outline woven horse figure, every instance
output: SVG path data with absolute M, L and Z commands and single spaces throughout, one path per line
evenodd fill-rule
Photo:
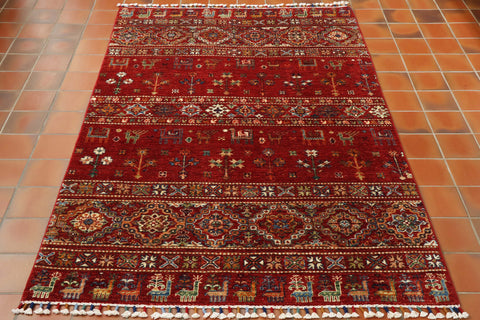
M 321 143 L 325 144 L 325 139 L 323 130 L 313 130 L 313 132 L 308 132 L 304 130 L 306 129 L 301 129 L 302 133 L 303 144 L 311 145 L 314 143 L 323 142 Z
M 441 287 L 440 289 L 432 288 L 431 292 L 430 293 L 434 298 L 436 302 L 447 301 L 449 301 L 449 292 L 445 282 L 445 279 L 441 279 Z
M 93 300 L 98 300 L 107 301 L 113 290 L 115 279 L 113 276 L 112 279 L 110 279 L 106 288 L 101 288 L 97 287 L 95 288 L 91 291 Z
M 410 302 L 420 302 L 424 301 L 424 297 L 422 288 L 421 284 L 419 280 L 418 279 L 415 283 L 415 288 L 408 291 L 406 290 L 403 294 L 403 296 L 407 298 Z
M 390 290 L 379 290 L 374 293 L 376 295 L 380 297 L 381 301 L 386 301 L 393 302 L 397 301 L 396 291 L 393 278 L 392 280 L 391 278 L 389 281 L 389 286 Z
M 257 292 L 256 287 L 256 280 L 252 281 L 251 286 L 249 291 L 244 290 L 240 290 L 234 293 L 238 298 L 239 300 L 239 302 L 250 302 L 254 301 Z
M 348 296 L 351 296 L 354 302 L 360 301 L 364 302 L 369 300 L 369 294 L 367 280 L 365 279 L 363 279 L 361 283 L 362 287 L 362 288 L 358 290 L 356 289 L 352 289 L 352 290 L 348 292 Z
M 321 291 L 318 295 L 323 297 L 325 302 L 338 302 L 340 301 L 340 297 L 342 293 L 341 284 L 341 277 L 334 277 L 334 286 L 335 290 L 333 291 L 329 290 L 325 290 Z
M 176 129 L 168 130 L 165 128 L 163 128 L 159 130 L 160 134 L 160 138 L 159 143 L 161 144 L 165 143 L 167 145 L 170 140 L 174 144 L 181 144 L 182 142 L 183 134 L 183 130 L 181 129 Z
M 231 136 L 231 142 L 233 143 L 235 142 L 240 143 L 240 141 L 245 141 L 245 143 L 253 143 L 253 131 L 252 129 L 238 130 L 233 129 L 235 128 L 230 128 Z
M 138 301 L 138 297 L 139 298 L 142 285 L 143 279 L 139 278 L 138 280 L 139 280 L 137 284 L 132 288 L 125 286 L 119 291 L 118 292 L 120 296 L 122 301 L 130 302 L 131 301 Z
M 30 290 L 33 291 L 33 298 L 49 298 L 50 293 L 52 292 L 55 286 L 56 280 L 57 282 L 62 273 L 56 272 L 54 273 L 53 273 L 47 286 L 43 285 L 37 284 L 31 287 Z
M 166 282 L 164 286 L 164 290 L 160 290 L 160 288 L 155 286 L 146 294 L 151 296 L 151 300 L 157 302 L 166 302 L 171 293 L 171 289 L 173 277 L 167 277 Z
M 225 280 L 220 290 L 214 290 L 206 292 L 206 296 L 207 294 L 210 298 L 210 302 L 223 302 L 225 301 L 228 294 L 228 285 L 229 281 L 227 280 Z
M 79 299 L 80 295 L 83 293 L 88 277 L 89 276 L 85 275 L 82 278 L 80 285 L 76 288 L 74 287 L 66 287 L 58 292 L 63 293 L 63 298 L 66 299 Z
M 312 278 L 308 278 L 306 290 L 303 290 L 297 289 L 291 293 L 291 296 L 295 298 L 297 303 L 298 302 L 312 302 L 313 292 Z
M 285 298 L 284 291 L 285 280 L 280 280 L 279 289 L 279 290 L 272 291 L 268 291 L 263 294 L 267 299 L 268 302 L 279 302 L 284 301 L 284 296 Z
M 180 301 L 183 302 L 195 302 L 197 297 L 199 293 L 199 285 L 201 282 L 201 276 L 195 276 L 194 279 L 194 283 L 193 290 L 189 290 L 185 288 L 183 288 L 177 292 L 176 291 L 175 295 L 180 297 Z

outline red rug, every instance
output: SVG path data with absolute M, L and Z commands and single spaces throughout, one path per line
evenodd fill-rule
M 343 4 L 334 6 L 284 7 L 121 7 L 77 143 L 40 250 L 17 313 L 101 314 L 161 318 L 267 318 L 370 317 L 464 317 L 453 285 L 380 88 L 373 65 L 352 10 Z

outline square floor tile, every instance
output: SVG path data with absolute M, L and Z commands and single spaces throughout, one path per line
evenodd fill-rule
M 401 23 L 396 23 L 398 24 L 390 24 L 389 26 L 392 33 L 395 38 L 421 38 L 422 36 L 421 32 L 417 25 L 412 23 L 405 24 Z
M 68 160 L 31 160 L 25 168 L 25 172 L 20 183 L 21 186 L 44 186 L 51 187 L 60 186 L 61 181 L 62 181 L 68 164 Z
M 0 135 L 0 159 L 28 159 L 31 154 L 37 139 L 36 135 L 27 135 L 24 134 L 20 135 Z
M 480 186 L 480 160 L 475 160 L 464 159 L 460 160 L 447 160 L 449 166 L 457 185 L 464 186 Z
M 403 149 L 404 149 L 408 158 L 440 158 L 441 154 L 433 135 L 427 134 L 401 134 L 400 137 Z
M 480 197 L 478 196 L 480 193 L 480 187 L 460 187 L 459 189 L 463 199 L 464 199 L 468 213 L 473 217 L 480 217 Z
M 6 218 L 3 222 L 2 226 L 0 228 L 0 253 L 32 253 L 36 252 L 38 247 L 41 242 L 48 220 L 49 219 L 10 219 Z
M 439 65 L 440 65 L 441 70 L 446 71 L 472 71 L 472 67 L 465 55 L 453 54 L 437 54 L 435 56 Z
M 458 107 L 452 95 L 449 91 L 419 91 L 418 94 L 423 106 L 425 110 L 429 111 L 434 110 L 447 110 L 458 111 Z
M 29 75 L 29 72 L 9 72 L 5 71 L 5 72 L 0 71 L 0 90 L 18 90 L 22 89 Z
M 50 107 L 54 99 L 55 95 L 55 91 L 23 91 L 17 102 L 15 106 L 15 111 L 47 111 Z
M 425 38 L 448 38 L 453 37 L 453 35 L 450 30 L 448 26 L 449 25 L 436 23 L 426 24 L 421 24 L 423 23 L 419 24 L 420 28 L 422 31 Z
M 468 217 L 460 195 L 455 187 L 436 187 L 421 187 L 420 189 L 423 200 L 424 200 L 430 217 Z
M 446 158 L 480 158 L 480 150 L 479 146 L 474 138 L 473 134 L 438 134 L 437 136 L 440 146 L 444 153 Z
M 14 196 L 10 205 L 6 216 L 9 218 L 50 218 L 58 190 L 56 187 L 24 187 L 22 188 L 18 188 Z
M 448 86 L 440 72 L 416 73 L 411 72 L 410 75 L 415 88 L 418 90 L 448 90 Z
M 0 160 L 0 186 L 5 187 L 16 186 L 18 183 L 25 166 L 27 162 L 26 160 Z
M 3 111 L 12 109 L 18 97 L 19 93 L 18 91 L 0 91 L 0 111 Z
M 413 10 L 413 13 L 417 22 L 420 23 L 443 23 L 444 19 L 440 10 Z
M 0 65 L 0 70 L 5 71 L 30 71 L 34 65 L 38 57 L 37 55 L 13 54 L 7 54 Z
M 39 133 L 44 123 L 47 114 L 44 112 L 12 112 L 5 125 L 3 131 L 5 133 L 27 133 L 32 134 Z
M 427 112 L 427 116 L 435 133 L 467 133 L 469 130 L 462 114 L 459 112 L 447 111 L 449 112 Z
M 13 53 L 34 54 L 38 53 L 37 54 L 41 52 L 44 46 L 45 40 L 43 39 L 23 39 L 17 38 L 17 40 L 16 38 L 11 46 L 9 53 Z
M 47 71 L 43 72 L 33 72 L 30 77 L 26 84 L 25 89 L 28 90 L 55 90 L 59 88 L 63 80 L 64 76 L 64 72 L 58 72 Z

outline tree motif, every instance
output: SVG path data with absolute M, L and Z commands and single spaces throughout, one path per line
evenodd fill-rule
M 337 85 L 338 86 L 346 84 L 346 81 L 342 79 L 336 79 L 336 73 L 332 72 L 329 72 L 325 75 L 327 75 L 327 78 L 323 78 L 321 81 L 323 84 L 328 85 L 332 87 L 332 92 L 331 90 L 332 95 L 337 96 L 341 95 L 340 94 L 337 89 Z
M 353 159 L 346 161 L 341 161 L 341 162 L 344 166 L 353 168 L 356 170 L 355 177 L 361 181 L 365 178 L 365 174 L 360 170 L 370 165 L 370 162 L 368 161 L 363 160 L 359 160 L 359 152 L 356 150 L 353 149 L 349 150 L 348 155 Z
M 113 91 L 114 94 L 119 94 L 121 90 L 121 85 L 124 84 L 128 84 L 126 85 L 133 83 L 133 81 L 131 78 L 123 79 L 127 74 L 124 72 L 120 72 L 115 75 L 117 75 L 117 79 L 109 78 L 110 79 L 106 80 L 106 83 L 111 85 L 116 84 L 116 86 Z
M 241 82 L 240 80 L 232 80 L 233 76 L 231 72 L 225 72 L 220 76 L 224 79 L 214 80 L 213 81 L 213 85 L 215 86 L 219 86 L 224 88 L 224 94 L 226 95 L 230 94 L 230 88 L 234 86 L 240 86 Z
M 310 158 L 309 160 L 300 160 L 300 158 L 297 162 L 300 167 L 305 168 L 309 171 L 313 173 L 313 179 L 317 181 L 320 177 L 317 175 L 325 168 L 330 167 L 330 161 L 326 160 L 322 161 L 323 160 L 317 160 L 316 162 L 315 158 L 319 155 L 317 150 L 305 150 L 306 156 Z
M 262 158 L 258 158 L 253 161 L 256 166 L 261 168 L 262 167 L 267 166 L 267 176 L 270 180 L 274 180 L 274 176 L 273 167 L 280 167 L 284 165 L 286 161 L 282 158 L 277 158 L 273 159 L 274 151 L 268 148 L 263 150 L 263 155 L 265 155 L 266 159 Z
M 106 153 L 106 152 L 105 148 L 101 147 L 97 147 L 93 152 L 95 154 L 95 158 L 91 156 L 85 156 L 80 159 L 80 162 L 85 165 L 88 165 L 93 164 L 93 167 L 89 174 L 92 178 L 96 176 L 98 173 L 98 167 L 100 164 L 103 165 L 108 165 L 113 162 L 112 157 L 108 156 L 103 157 L 100 161 L 100 156 Z
M 148 150 L 146 149 L 137 149 L 137 154 L 139 157 L 138 161 L 135 159 L 129 159 L 125 160 L 124 165 L 132 167 L 135 171 L 136 168 L 136 173 L 135 178 L 138 179 L 142 178 L 141 172 L 146 170 L 147 167 L 156 166 L 157 161 L 155 160 L 146 160 L 144 163 L 144 157 L 148 154 Z
M 187 157 L 190 153 L 190 151 L 186 149 L 182 149 L 184 150 L 180 150 L 180 155 L 183 157 L 181 158 L 176 157 L 169 162 L 171 166 L 178 166 L 182 169 L 179 172 L 179 177 L 180 179 L 184 179 L 187 177 L 188 173 L 185 169 L 190 166 L 195 166 L 199 164 L 199 161 L 195 158 L 191 158 L 187 160 Z
M 312 84 L 312 80 L 302 80 L 302 75 L 298 73 L 293 73 L 291 76 L 292 80 L 290 81 L 284 81 L 284 85 L 290 87 L 295 91 L 297 92 L 297 95 L 302 95 L 302 91 L 308 86 Z
M 220 156 L 225 159 L 224 160 L 220 159 L 210 159 L 210 167 L 213 168 L 218 167 L 216 168 L 223 169 L 224 174 L 223 177 L 226 180 L 230 179 L 229 178 L 229 168 L 233 169 L 236 168 L 242 168 L 244 167 L 243 162 L 244 164 L 244 160 L 239 159 L 239 160 L 232 159 L 228 159 L 232 156 L 232 149 L 228 148 L 230 149 L 224 149 L 220 152 Z

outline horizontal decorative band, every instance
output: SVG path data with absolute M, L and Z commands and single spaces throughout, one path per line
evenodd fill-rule
M 198 3 L 188 4 L 141 4 L 135 3 L 131 4 L 119 3 L 116 5 L 119 7 L 128 7 L 151 8 L 227 8 L 258 9 L 281 8 L 292 8 L 315 7 L 341 7 L 350 5 L 349 1 L 336 1 L 332 3 L 326 3 L 322 2 L 318 3 L 300 3 L 278 4 L 250 5 L 252 4 L 202 4 Z

